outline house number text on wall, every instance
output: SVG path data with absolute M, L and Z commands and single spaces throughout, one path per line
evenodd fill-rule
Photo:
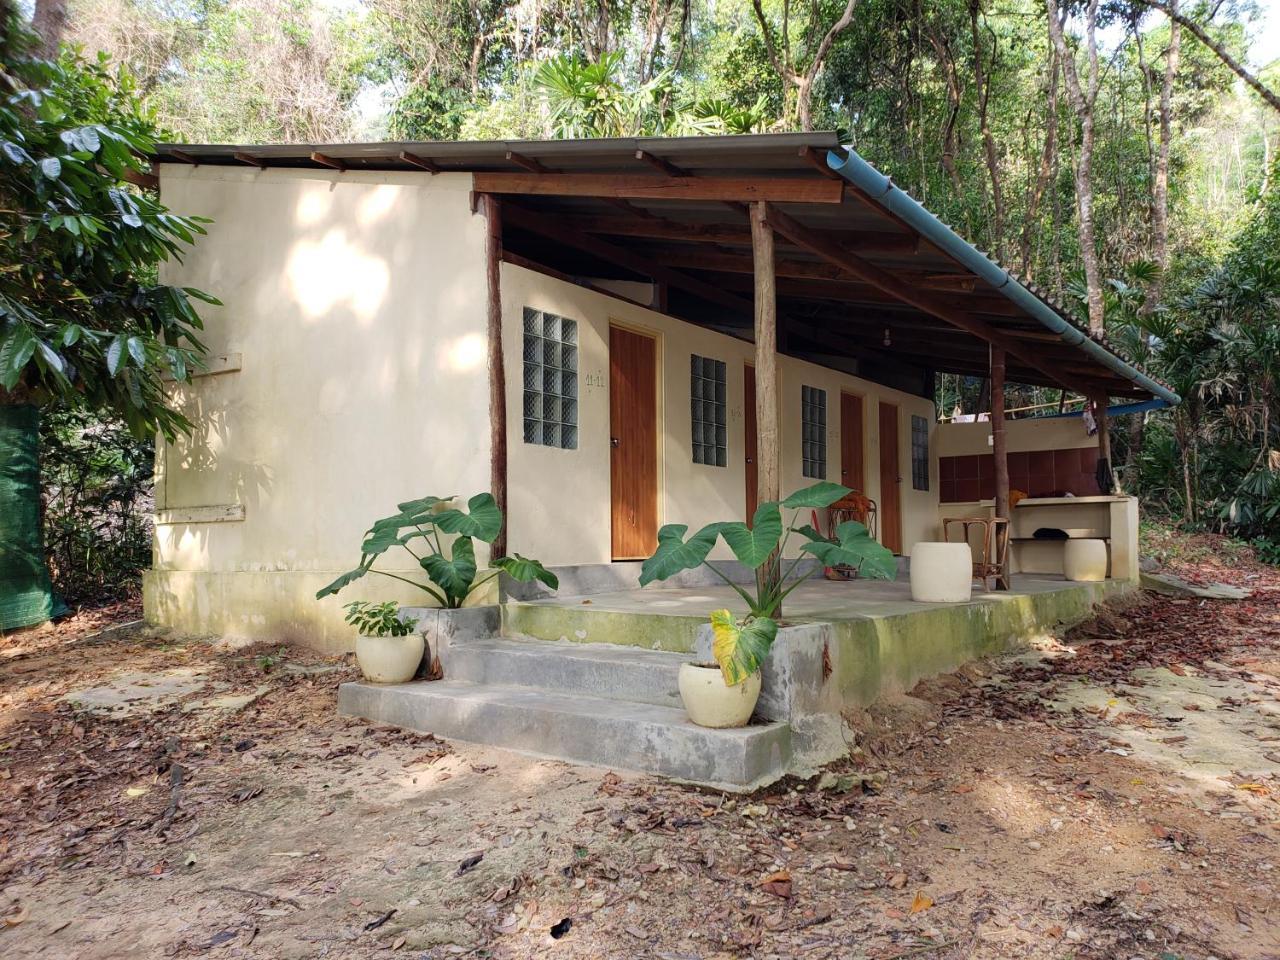
M 604 388 L 607 384 L 606 376 L 603 371 L 597 370 L 598 371 L 585 373 L 583 379 L 585 388 L 589 389 L 598 388 Z

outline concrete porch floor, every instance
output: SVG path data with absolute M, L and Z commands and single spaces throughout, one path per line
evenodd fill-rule
M 784 601 L 785 622 L 833 622 L 891 617 L 955 608 L 1014 602 L 1022 598 L 1062 592 L 1077 593 L 1095 600 L 1097 594 L 1110 592 L 1128 581 L 1109 580 L 1104 583 L 1074 583 L 1059 575 L 1021 574 L 1012 576 L 1012 590 L 988 592 L 975 580 L 973 598 L 966 604 L 941 604 L 912 601 L 908 576 L 903 574 L 893 581 L 864 580 L 830 581 L 817 576 L 796 588 Z M 745 613 L 744 601 L 725 583 L 692 587 L 653 586 L 579 596 L 559 596 L 522 602 L 521 606 L 563 608 L 591 607 L 592 612 L 657 616 L 692 617 L 703 621 L 713 609 L 727 608 L 736 613 Z

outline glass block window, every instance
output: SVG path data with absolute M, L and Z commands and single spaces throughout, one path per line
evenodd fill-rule
M 911 457 L 913 490 L 929 491 L 929 434 L 928 421 L 924 417 L 913 415 L 911 419 Z
M 578 419 L 578 345 L 576 321 L 526 307 L 523 312 L 523 430 L 525 443 L 568 449 L 577 449 Z
M 725 467 L 727 462 L 726 395 L 726 365 L 723 361 L 691 355 L 691 422 L 693 463 Z
M 805 478 L 825 479 L 827 474 L 827 444 L 826 439 L 827 407 L 826 390 L 803 385 L 802 390 L 802 471 Z

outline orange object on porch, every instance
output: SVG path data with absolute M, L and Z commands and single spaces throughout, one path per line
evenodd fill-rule
M 877 506 L 874 500 L 857 491 L 853 491 L 832 504 L 828 509 L 828 522 L 825 534 L 834 539 L 836 530 L 840 524 L 849 521 L 855 521 L 867 526 L 869 537 L 876 539 Z M 857 570 L 848 566 L 824 567 L 824 577 L 833 580 L 853 580 L 857 575 Z M 821 530 L 816 509 L 812 514 L 815 529 Z

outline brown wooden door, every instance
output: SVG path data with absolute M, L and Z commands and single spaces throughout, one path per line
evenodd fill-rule
M 881 543 L 895 554 L 902 554 L 901 515 L 901 484 L 898 406 L 881 401 L 878 411 L 880 462 L 879 466 L 880 486 L 879 522 Z
M 841 484 L 861 493 L 865 493 L 863 402 L 860 396 L 845 393 L 841 393 L 840 425 L 841 441 Z
M 656 550 L 658 521 L 657 360 L 656 341 L 653 337 L 610 326 L 610 422 L 611 450 L 612 556 L 615 560 L 647 559 Z
M 754 367 L 748 364 L 744 366 L 744 445 L 745 467 L 745 499 L 746 511 L 745 520 L 750 523 L 756 510 L 758 499 L 756 388 Z

